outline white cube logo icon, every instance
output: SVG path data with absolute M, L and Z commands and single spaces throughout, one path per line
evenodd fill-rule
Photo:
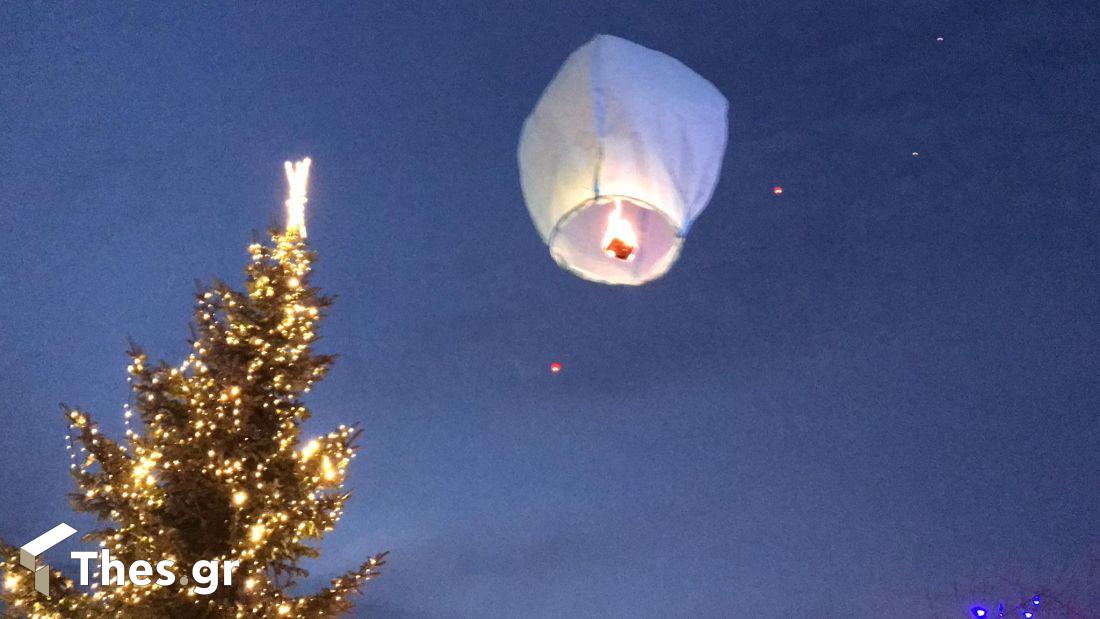
M 49 566 L 45 564 L 38 565 L 37 558 L 46 551 L 76 533 L 75 529 L 65 523 L 61 523 L 50 530 L 24 545 L 20 549 L 20 564 L 34 573 L 35 590 L 49 597 L 49 579 L 50 575 Z

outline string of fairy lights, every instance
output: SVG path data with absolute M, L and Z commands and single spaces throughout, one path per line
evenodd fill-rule
M 382 554 L 331 582 L 330 586 L 315 595 L 291 597 L 271 566 L 294 566 L 299 556 L 314 556 L 315 551 L 305 543 L 333 530 L 344 512 L 346 469 L 356 456 L 354 442 L 360 431 L 345 425 L 312 440 L 300 441 L 300 424 L 311 415 L 299 398 L 323 377 L 330 359 L 310 352 L 326 300 L 310 287 L 311 253 L 306 244 L 304 209 L 310 159 L 285 165 L 289 187 L 286 230 L 272 234 L 270 244 L 252 243 L 244 295 L 218 283 L 197 296 L 194 347 L 180 366 L 150 365 L 146 353 L 134 348 L 127 368 L 132 400 L 123 406 L 126 446 L 105 439 L 85 412 L 69 410 L 66 444 L 72 471 L 80 489 L 79 506 L 117 524 L 87 536 L 116 557 L 154 557 L 178 561 L 188 555 L 177 531 L 164 515 L 174 508 L 172 489 L 201 480 L 216 487 L 227 501 L 226 527 L 231 545 L 218 554 L 201 559 L 239 562 L 231 594 L 200 596 L 194 586 L 140 586 L 126 582 L 101 588 L 97 571 L 89 592 L 74 589 L 72 581 L 56 575 L 62 595 L 41 599 L 15 570 L 6 569 L 5 588 L 11 605 L 26 609 L 31 616 L 53 617 L 93 608 L 114 611 L 180 596 L 190 605 L 204 605 L 221 616 L 317 616 L 319 610 L 344 603 L 347 596 L 377 574 Z M 134 429 L 134 414 L 140 416 L 143 433 Z

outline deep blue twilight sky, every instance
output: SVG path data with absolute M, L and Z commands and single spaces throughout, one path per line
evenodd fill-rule
M 194 279 L 240 281 L 252 232 L 281 221 L 285 158 L 314 157 L 308 230 L 320 257 L 316 281 L 339 300 L 323 329 L 323 350 L 341 355 L 330 378 L 315 389 L 307 435 L 360 421 L 368 432 L 349 484 L 358 493 L 312 570 L 319 581 L 387 548 L 393 559 L 358 611 L 380 617 L 948 617 L 965 615 L 967 602 L 1005 590 L 1002 577 L 1095 602 L 1100 520 L 1100 250 L 1098 120 L 1100 7 L 1084 2 L 730 2 L 602 3 L 272 3 L 116 5 L 3 3 L 0 22 L 0 537 L 20 544 L 63 518 L 87 531 L 88 520 L 70 513 L 60 400 L 89 409 L 120 435 L 128 336 L 171 361 L 185 355 Z M 557 269 L 530 223 L 519 188 L 515 150 L 522 121 L 567 54 L 598 32 L 615 34 L 675 56 L 716 84 L 731 102 L 730 144 L 716 193 L 669 276 L 639 289 L 602 288 Z M 555 359 L 566 365 L 556 378 L 546 368 Z

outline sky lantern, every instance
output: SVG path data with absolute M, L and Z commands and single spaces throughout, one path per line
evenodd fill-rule
M 664 275 L 678 258 L 687 231 L 709 202 L 719 175 L 727 139 L 727 100 L 712 84 L 672 57 L 614 36 L 598 35 L 569 56 L 524 123 L 518 150 L 521 183 L 528 210 L 554 261 L 583 279 L 610 284 L 640 285 Z

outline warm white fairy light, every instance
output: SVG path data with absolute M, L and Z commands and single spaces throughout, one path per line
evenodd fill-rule
M 320 446 L 319 440 L 313 439 L 306 444 L 303 448 L 301 453 L 301 457 L 303 461 L 307 461 L 316 453 Z

